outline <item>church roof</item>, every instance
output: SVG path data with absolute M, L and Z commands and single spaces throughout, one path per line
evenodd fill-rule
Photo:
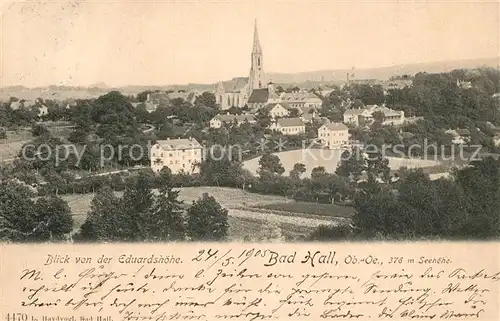
M 263 88 L 259 89 L 253 89 L 251 94 L 248 100 L 248 103 L 266 103 L 268 100 L 269 96 L 269 92 L 267 88 Z
M 248 82 L 248 77 L 237 77 L 230 80 L 231 81 L 226 81 L 221 83 L 226 93 L 227 92 L 240 92 L 244 89 Z

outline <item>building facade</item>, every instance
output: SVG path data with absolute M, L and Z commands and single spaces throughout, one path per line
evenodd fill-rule
M 220 114 L 210 120 L 210 128 L 212 128 L 216 129 L 220 128 L 224 125 L 234 125 L 239 126 L 247 122 L 250 124 L 255 124 L 256 120 L 254 116 L 246 114 L 242 115 Z
M 405 118 L 404 111 L 397 111 L 384 106 L 373 105 L 369 105 L 364 108 L 360 109 L 354 109 L 346 110 L 343 116 L 345 124 L 351 124 L 355 126 L 359 126 L 363 124 L 369 124 L 373 122 L 375 113 L 379 112 L 383 114 L 383 120 L 382 124 L 385 125 L 402 126 L 405 122 Z
M 189 174 L 199 173 L 200 170 L 198 165 L 201 164 L 203 157 L 203 147 L 196 139 L 190 138 L 188 139 L 170 139 L 157 141 L 157 143 L 151 147 L 150 155 L 151 167 L 154 172 L 160 172 L 164 167 L 168 167 L 174 175 L 183 172 Z
M 341 123 L 332 123 L 334 122 L 322 125 L 318 130 L 318 140 L 323 143 L 325 147 L 332 148 L 338 148 L 349 144 L 349 138 L 348 127 Z
M 290 113 L 289 110 L 289 106 L 285 104 L 279 103 L 271 103 L 273 104 L 269 104 L 265 107 L 269 110 L 269 115 L 273 120 L 277 118 L 288 117 Z
M 271 124 L 269 128 L 272 130 L 278 131 L 285 135 L 296 135 L 305 134 L 305 124 L 300 117 L 295 117 L 293 118 L 281 118 Z

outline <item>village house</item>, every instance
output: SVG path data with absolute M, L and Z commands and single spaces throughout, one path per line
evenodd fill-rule
M 37 107 L 38 113 L 37 115 L 39 118 L 44 116 L 48 115 L 48 107 L 44 105 L 38 105 Z
M 361 109 L 350 109 L 345 112 L 343 117 L 346 124 L 351 124 L 355 126 L 359 126 L 363 124 L 368 124 L 372 123 L 375 119 L 374 114 L 378 112 L 383 114 L 384 118 L 382 124 L 387 125 L 399 126 L 405 124 L 405 117 L 403 111 L 397 111 L 384 106 L 373 105 L 369 105 Z
M 146 101 L 144 102 L 136 102 L 132 103 L 132 106 L 135 108 L 137 108 L 144 105 L 145 108 L 148 113 L 152 113 L 153 112 L 157 109 L 158 105 L 155 104 L 150 101 Z
M 300 117 L 295 117 L 293 118 L 281 118 L 272 123 L 269 128 L 272 130 L 278 131 L 285 135 L 296 135 L 305 134 L 305 124 Z
M 296 108 L 313 107 L 318 108 L 322 106 L 322 101 L 319 97 L 312 93 L 306 92 L 294 92 L 290 93 L 282 93 L 280 96 L 280 102 L 286 103 L 291 108 Z
M 368 110 L 362 109 L 348 109 L 350 110 L 346 110 L 343 116 L 344 123 L 346 124 L 350 124 L 355 126 L 359 126 L 360 124 L 360 117 L 366 118 L 370 117 L 370 114 Z
M 348 127 L 342 123 L 331 122 L 323 125 L 318 129 L 318 140 L 322 143 L 329 148 L 341 147 L 349 144 L 349 138 Z
M 290 107 L 286 104 L 280 103 L 271 103 L 273 104 L 269 104 L 265 107 L 268 109 L 270 117 L 274 120 L 274 119 L 284 117 L 288 117 L 290 113 L 289 111 Z
M 250 124 L 255 124 L 256 120 L 254 116 L 249 114 L 238 115 L 228 114 L 219 114 L 210 120 L 210 128 L 212 128 L 216 129 L 220 128 L 224 125 L 231 125 L 236 124 L 234 125 L 239 126 L 242 124 L 247 122 Z
M 448 130 L 444 132 L 452 137 L 452 143 L 458 145 L 468 144 L 470 141 L 470 131 L 467 129 L 448 129 Z
M 202 157 L 203 147 L 197 140 L 190 137 L 189 139 L 175 139 L 159 140 L 156 144 L 151 147 L 150 155 L 151 163 L 151 167 L 154 172 L 160 172 L 164 167 L 168 167 L 174 175 L 183 172 L 188 174 L 199 173 L 199 165 L 202 161 Z

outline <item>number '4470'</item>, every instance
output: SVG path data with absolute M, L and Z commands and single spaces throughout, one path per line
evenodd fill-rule
M 8 313 L 6 317 L 6 321 L 28 321 L 28 315 L 24 313 Z

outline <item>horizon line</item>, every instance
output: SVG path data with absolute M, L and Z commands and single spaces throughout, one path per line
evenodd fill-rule
M 77 88 L 82 87 L 87 88 L 110 89 L 117 89 L 127 87 L 165 87 L 178 86 L 201 85 L 209 86 L 210 85 L 215 85 L 220 82 L 230 81 L 237 78 L 248 78 L 248 76 L 236 76 L 225 80 L 220 80 L 213 82 L 201 83 L 191 83 L 171 84 L 155 85 L 151 84 L 145 85 L 130 84 L 126 85 L 119 85 L 111 86 L 102 81 L 98 81 L 94 84 L 87 85 L 80 84 L 76 85 L 62 85 L 52 84 L 33 86 L 28 86 L 19 84 L 13 85 L 9 85 L 0 87 L 0 90 L 12 87 L 22 87 L 28 89 L 38 89 L 50 87 L 64 87 Z M 415 62 L 386 65 L 375 67 L 361 67 L 357 70 L 373 70 L 387 68 L 391 68 L 423 64 L 436 64 L 441 63 L 443 64 L 455 62 L 481 60 L 490 60 L 497 59 L 497 69 L 500 69 L 500 55 L 496 57 L 492 56 L 488 57 L 468 58 L 448 60 L 430 61 Z M 266 74 L 288 75 L 310 73 L 332 71 L 344 71 L 356 69 L 354 65 L 352 68 L 347 67 L 335 69 L 323 69 L 303 71 L 287 72 L 266 72 Z M 323 80 L 307 80 L 299 82 L 305 82 L 309 81 L 314 82 L 320 82 Z M 478 65 L 477 67 L 459 68 L 457 69 L 462 69 L 479 68 L 483 66 Z M 101 83 L 106 87 L 95 86 L 95 84 L 99 84 Z M 298 82 L 290 82 L 290 84 L 296 83 Z

